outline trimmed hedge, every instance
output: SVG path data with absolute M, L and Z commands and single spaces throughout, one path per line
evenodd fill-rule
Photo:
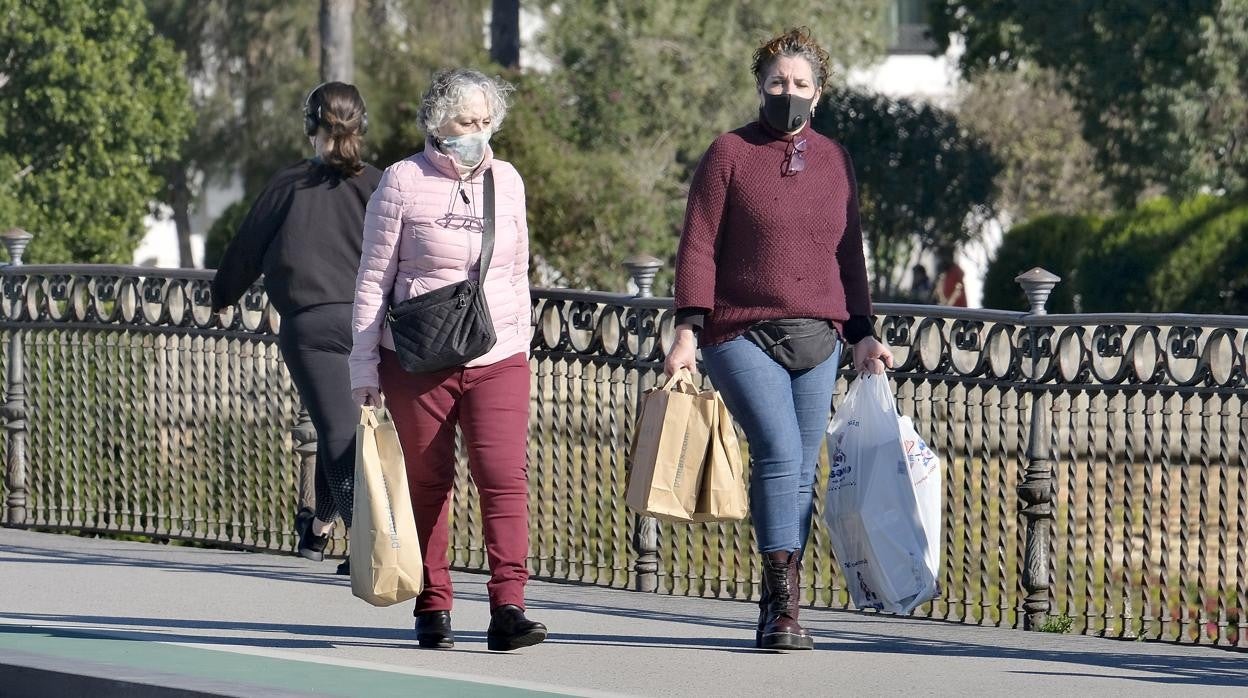
M 1036 265 L 1063 277 L 1048 305 L 1049 312 L 1070 312 L 1077 308 L 1085 312 L 1162 312 L 1248 314 L 1248 197 L 1223 197 L 1204 195 L 1178 202 L 1165 198 L 1152 199 L 1136 208 L 1103 220 L 1089 216 L 1045 216 L 1009 230 L 987 272 L 984 300 L 985 307 L 1025 310 L 1025 302 L 1012 277 Z
M 1206 195 L 1177 203 L 1161 197 L 1107 221 L 1098 238 L 1081 253 L 1079 271 L 1084 278 L 1079 288 L 1084 297 L 1084 309 L 1091 312 L 1127 309 L 1148 312 L 1192 312 L 1240 314 L 1248 310 L 1248 299 L 1243 296 L 1248 283 L 1248 269 L 1245 265 L 1245 248 L 1248 244 L 1248 200 Z
M 1049 215 L 1010 228 L 988 269 L 984 283 L 983 302 L 984 307 L 1023 311 L 1030 309 L 1025 296 L 1014 279 L 1019 274 L 1037 266 L 1042 267 L 1062 277 L 1062 282 L 1056 286 L 1047 305 L 1048 311 L 1052 313 L 1073 312 L 1075 287 L 1073 273 L 1078 261 L 1078 251 L 1094 238 L 1101 223 L 1099 219 L 1088 216 L 1066 215 Z

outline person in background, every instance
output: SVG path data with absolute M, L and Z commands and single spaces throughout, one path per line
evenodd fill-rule
M 763 568 L 763 585 L 754 646 L 778 650 L 813 650 L 814 638 L 799 623 L 801 559 L 811 528 L 818 455 L 828 424 L 843 342 L 853 346 L 854 367 L 878 374 L 893 363 L 889 350 L 875 339 L 854 169 L 846 148 L 811 129 L 810 121 L 829 74 L 829 56 L 803 27 L 775 37 L 755 51 L 752 68 L 756 80 L 759 111 L 755 121 L 716 138 L 700 161 L 691 184 L 675 270 L 676 337 L 664 364 L 669 375 L 684 367 L 695 372 L 698 346 L 709 375 L 747 439 L 751 456 L 751 517 Z
M 330 81 L 314 88 L 305 99 L 303 129 L 315 154 L 277 173 L 259 195 L 223 256 L 212 283 L 212 308 L 218 312 L 236 303 L 262 272 L 270 300 L 281 316 L 279 347 L 293 382 L 317 432 L 317 458 L 315 476 L 316 511 L 301 511 L 296 518 L 298 554 L 313 561 L 321 561 L 336 517 L 350 527 L 352 510 L 356 428 L 360 414 L 351 397 L 348 361 L 352 345 L 351 320 L 356 273 L 359 266 L 366 205 L 382 176 L 379 170 L 360 159 L 368 120 L 365 103 L 355 85 Z M 344 562 L 338 572 L 350 572 Z
M 933 298 L 933 284 L 931 279 L 928 274 L 926 267 L 922 264 L 917 264 L 912 267 L 912 276 L 910 294 L 910 298 L 913 303 L 922 304 L 928 304 L 932 302 Z
M 458 69 L 438 73 L 423 98 L 419 119 L 427 135 L 424 150 L 389 167 L 367 208 L 364 249 L 356 285 L 351 383 L 357 403 L 381 405 L 383 395 L 403 445 L 417 530 L 424 559 L 425 585 L 414 607 L 417 642 L 424 648 L 454 647 L 451 619 L 453 592 L 448 559 L 450 501 L 455 478 L 455 428 L 462 429 L 472 479 L 479 492 L 486 551 L 491 576 L 487 586 L 492 617 L 486 635 L 489 650 L 507 651 L 540 643 L 547 637 L 547 627 L 526 617 L 524 609 L 529 539 L 527 444 L 531 374 L 527 355 L 531 340 L 528 237 L 524 183 L 513 165 L 495 157 L 488 142 L 506 118 L 508 84 L 474 70 Z M 495 197 L 494 248 L 483 290 L 497 339 L 493 349 L 464 365 L 429 373 L 408 373 L 401 367 L 385 318 L 388 306 L 482 274 L 479 265 L 485 221 L 484 179 L 492 171 Z
M 964 284 L 964 272 L 954 259 L 953 252 L 943 252 L 941 257 L 935 291 L 936 302 L 941 305 L 957 307 L 967 307 L 967 299 Z

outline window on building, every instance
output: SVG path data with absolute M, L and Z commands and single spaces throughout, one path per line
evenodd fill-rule
M 935 42 L 929 37 L 930 24 L 929 24 L 927 0 L 894 0 L 889 11 L 888 22 L 888 35 L 890 39 L 889 54 L 929 54 L 936 50 Z

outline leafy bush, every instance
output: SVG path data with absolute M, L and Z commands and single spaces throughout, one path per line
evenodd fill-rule
M 1190 203 L 1177 204 L 1164 197 L 1151 200 L 1136 208 L 1107 219 L 1099 236 L 1081 251 L 1077 272 L 1082 279 L 1079 290 L 1083 297 L 1083 309 L 1090 312 L 1123 310 L 1142 311 L 1160 310 L 1155 305 L 1149 280 L 1162 261 L 1189 232 L 1196 208 Z
M 989 268 L 985 284 L 985 306 L 1023 310 L 1026 303 L 1012 280 L 1015 274 L 1037 265 L 1063 277 L 1048 305 L 1049 312 L 1068 312 L 1075 309 L 1074 296 L 1080 297 L 1079 310 L 1086 312 L 1164 312 L 1245 314 L 1248 310 L 1248 198 L 1204 195 L 1180 202 L 1158 197 L 1103 221 L 1086 216 L 1047 216 L 1013 228 L 1006 236 Z
M 212 225 L 206 235 L 203 261 L 205 268 L 215 269 L 219 264 L 224 253 L 250 209 L 252 202 L 247 199 L 240 199 L 229 206 L 221 213 Z
M 1071 215 L 1051 215 L 1038 218 L 1014 227 L 1008 231 L 988 268 L 984 283 L 983 306 L 991 308 L 1024 311 L 1030 307 L 1021 288 L 1014 280 L 1018 274 L 1038 266 L 1062 277 L 1062 281 L 1055 287 L 1047 305 L 1048 312 L 1056 313 L 1073 312 L 1076 283 L 1074 276 L 1080 250 L 1094 239 L 1100 227 L 1100 221 L 1094 217 Z
M 1241 313 L 1248 309 L 1248 251 L 1248 203 L 1242 198 L 1204 195 L 1178 203 L 1166 198 L 1156 198 L 1135 209 L 1107 220 L 1095 243 L 1082 251 L 1079 264 L 1084 310 L 1091 312 L 1121 310 L 1156 312 Z
M 572 113 L 565 106 L 575 99 L 561 83 L 542 75 L 524 75 L 516 78 L 517 92 L 505 124 L 492 143 L 498 156 L 515 164 L 525 183 L 535 284 L 623 291 L 628 276 L 621 264 L 626 257 L 643 252 L 668 261 L 674 256 L 684 204 L 683 192 L 672 173 L 674 150 L 670 145 L 625 152 L 607 143 L 593 145 L 579 144 L 567 135 L 576 131 Z M 665 293 L 672 275 L 669 263 L 656 282 L 656 292 Z
M 1074 622 L 1073 618 L 1064 614 L 1053 616 L 1049 616 L 1039 628 L 1040 632 L 1063 634 L 1067 633 L 1072 629 Z

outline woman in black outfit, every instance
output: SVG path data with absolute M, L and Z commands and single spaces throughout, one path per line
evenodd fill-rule
M 360 159 L 362 137 L 368 127 L 365 105 L 356 86 L 333 81 L 314 88 L 304 103 L 304 129 L 317 154 L 276 174 L 257 199 L 223 257 L 211 286 L 214 312 L 235 304 L 262 272 L 270 300 L 282 317 L 278 345 L 293 381 L 318 433 L 315 518 L 302 511 L 296 519 L 299 555 L 320 562 L 335 518 L 339 515 L 349 528 L 351 519 L 356 427 L 360 414 L 352 399 L 347 361 L 352 347 L 351 320 L 365 209 L 382 173 Z

